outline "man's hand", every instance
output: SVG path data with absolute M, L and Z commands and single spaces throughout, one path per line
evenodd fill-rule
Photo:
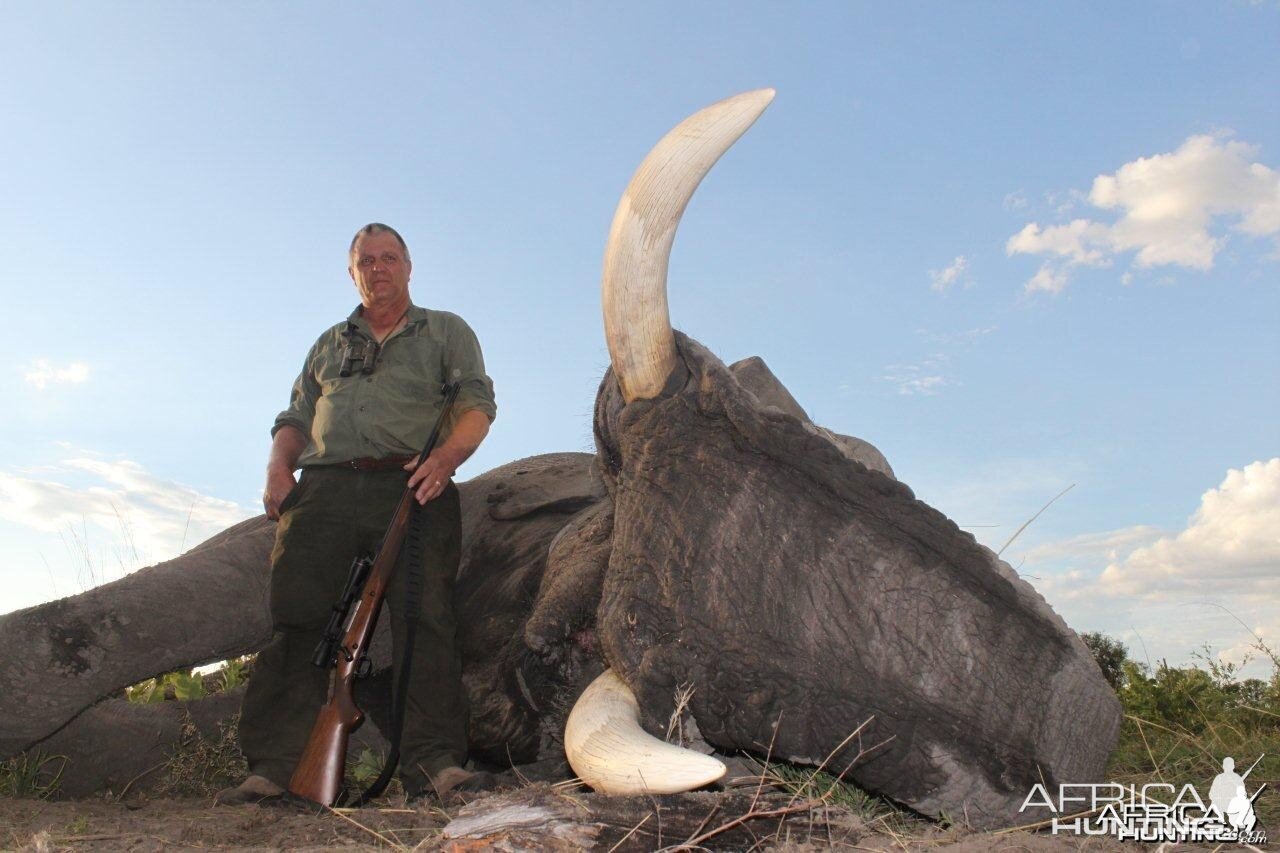
M 308 443 L 307 437 L 298 429 L 291 425 L 285 425 L 275 432 L 267 466 L 267 478 L 263 498 L 264 508 L 269 519 L 278 520 L 280 516 L 280 506 L 297 485 L 293 473 L 297 466 L 297 462 Z
M 280 516 L 280 506 L 298 484 L 291 470 L 273 467 L 268 470 L 267 479 L 263 497 L 263 504 L 267 515 L 270 520 L 278 520 Z
M 456 453 L 444 447 L 439 447 L 432 451 L 426 460 L 419 466 L 417 457 L 404 466 L 405 470 L 413 472 L 408 481 L 408 487 L 416 490 L 415 496 L 419 503 L 423 504 L 438 497 L 444 490 L 462 460 L 457 457 Z
M 417 457 L 405 466 L 405 470 L 414 472 L 409 479 L 408 486 L 417 490 L 415 496 L 421 505 L 439 496 L 444 490 L 456 470 L 475 450 L 487 435 L 490 421 L 482 411 L 472 409 L 464 412 L 458 419 L 446 441 L 431 452 L 426 461 L 414 471 L 418 461 Z

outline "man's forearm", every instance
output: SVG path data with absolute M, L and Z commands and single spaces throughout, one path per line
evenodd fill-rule
M 277 430 L 273 438 L 267 468 L 266 484 L 263 494 L 263 502 L 268 518 L 276 521 L 280 516 L 280 506 L 297 484 L 294 475 L 298 460 L 309 442 L 308 437 L 295 427 L 286 425 Z
M 472 409 L 463 413 L 458 419 L 446 440 L 432 451 L 428 458 L 419 465 L 416 460 L 406 465 L 406 470 L 412 471 L 407 485 L 416 492 L 417 501 L 424 504 L 440 495 L 458 467 L 473 453 L 488 433 L 489 419 L 482 411 Z
M 462 414 L 447 438 L 439 448 L 449 459 L 455 469 L 473 454 L 486 437 L 489 430 L 490 422 L 486 414 L 476 409 L 471 409 Z
M 291 477 L 297 466 L 298 460 L 309 442 L 309 438 L 294 426 L 284 425 L 274 435 L 268 461 L 267 469 L 269 473 L 275 471 L 287 471 Z

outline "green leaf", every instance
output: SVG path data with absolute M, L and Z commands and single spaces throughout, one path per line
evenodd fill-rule
M 203 697 L 208 694 L 203 683 L 203 679 L 193 671 L 188 673 L 178 672 L 172 673 L 166 677 L 166 681 L 174 686 L 174 693 L 177 700 L 187 701 Z
M 381 773 L 384 762 L 383 756 L 368 749 L 363 749 L 358 758 L 352 765 L 349 772 L 356 782 L 363 784 L 368 784 L 377 778 Z
M 245 682 L 245 658 L 237 658 L 226 661 L 221 671 L 222 681 L 222 691 L 228 691 L 234 689 Z

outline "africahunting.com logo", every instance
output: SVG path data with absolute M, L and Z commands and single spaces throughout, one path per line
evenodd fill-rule
M 1019 810 L 1030 816 L 1037 816 L 1036 809 L 1047 809 L 1052 814 L 1051 825 L 1053 833 L 1100 836 L 1145 842 L 1266 844 L 1265 828 L 1258 825 L 1253 803 L 1266 787 L 1264 782 L 1250 796 L 1244 782 L 1263 755 L 1243 774 L 1236 773 L 1233 757 L 1223 758 L 1221 771 L 1209 785 L 1207 802 L 1189 782 L 1180 789 L 1170 783 L 1152 783 L 1139 786 L 1114 783 L 1079 785 L 1061 784 L 1055 796 L 1042 784 L 1035 784 Z

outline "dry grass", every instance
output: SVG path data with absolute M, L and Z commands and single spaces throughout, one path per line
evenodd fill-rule
M 221 789 L 239 783 L 248 774 L 247 765 L 238 745 L 238 732 L 239 714 L 228 723 L 219 724 L 217 737 L 209 738 L 202 734 L 187 715 L 184 719 L 181 742 L 166 762 L 157 791 L 161 796 L 179 797 L 188 796 L 211 796 Z

